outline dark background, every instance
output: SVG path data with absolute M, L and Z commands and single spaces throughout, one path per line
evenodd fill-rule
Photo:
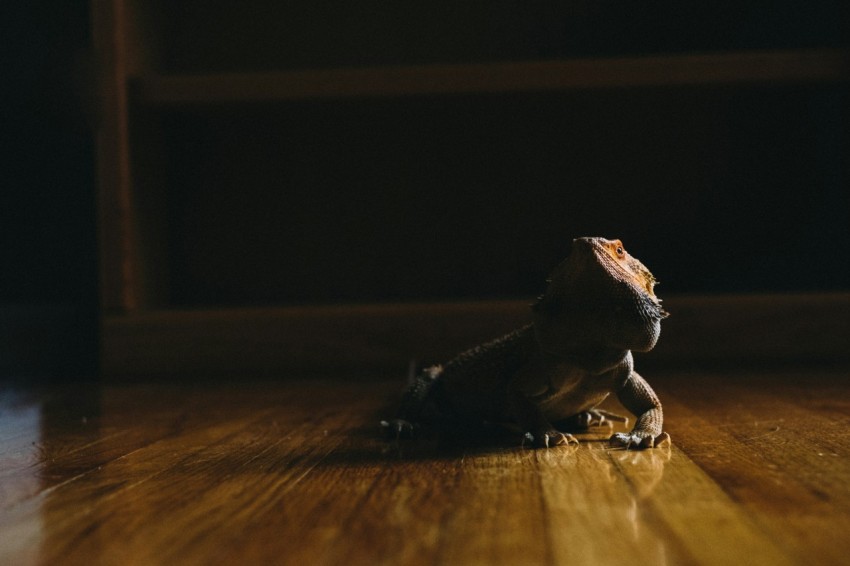
M 164 175 L 178 190 L 167 196 L 171 306 L 189 306 L 516 297 L 537 294 L 546 273 L 567 250 L 570 237 L 587 235 L 618 237 L 662 279 L 661 294 L 686 293 L 827 291 L 850 289 L 850 267 L 845 255 L 850 229 L 847 86 L 790 87 L 786 88 L 637 90 L 575 94 L 440 96 L 400 101 L 300 102 L 273 109 L 259 107 L 164 113 L 161 126 L 169 156 Z M 847 9 L 839 2 L 654 3 L 637 9 L 615 2 L 506 2 L 435 5 L 410 11 L 316 3 L 300 12 L 288 2 L 290 34 L 281 35 L 275 17 L 258 18 L 252 2 L 235 9 L 212 3 L 164 3 L 172 43 L 162 46 L 166 70 L 207 68 L 216 71 L 311 67 L 648 54 L 730 49 L 846 46 Z M 97 356 L 97 254 L 93 128 L 96 112 L 85 110 L 91 72 L 89 16 L 87 2 L 7 2 L 4 63 L 3 189 L 0 204 L 3 255 L 0 288 L 0 371 L 9 374 L 94 374 Z M 242 34 L 257 57 L 239 59 L 220 38 Z M 196 42 L 181 41 L 183 27 L 193 29 Z M 272 190 L 283 181 L 288 191 Z
M 2 187 L 0 193 L 0 376 L 59 375 L 89 375 L 96 370 L 97 288 L 97 264 L 95 179 L 92 123 L 83 103 L 84 81 L 90 38 L 88 3 L 80 1 L 13 1 L 4 3 L 2 71 Z

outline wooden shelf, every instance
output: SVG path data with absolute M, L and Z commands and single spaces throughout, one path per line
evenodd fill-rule
M 731 31 L 723 27 L 731 15 L 712 9 L 678 22 L 677 14 L 643 13 L 646 26 L 602 8 L 583 15 L 531 6 L 495 10 L 483 20 L 475 9 L 457 11 L 451 2 L 415 15 L 394 8 L 378 14 L 261 2 L 249 10 L 233 6 L 184 8 L 143 0 L 95 0 L 91 8 L 96 88 L 102 363 L 106 375 L 280 375 L 282 370 L 317 372 L 404 370 L 410 357 L 438 361 L 527 321 L 527 301 L 252 309 L 241 305 L 421 297 L 522 296 L 570 237 L 589 232 L 641 236 L 640 249 L 659 250 L 649 264 L 668 265 L 677 289 L 775 289 L 770 275 L 793 265 L 815 282 L 780 288 L 835 288 L 843 269 L 810 269 L 826 262 L 796 244 L 788 257 L 745 248 L 714 255 L 733 273 L 746 266 L 741 282 L 729 275 L 701 278 L 692 271 L 694 250 L 666 244 L 670 235 L 716 223 L 692 221 L 716 217 L 736 229 L 695 248 L 720 250 L 754 235 L 776 242 L 774 251 L 810 238 L 813 227 L 839 242 L 845 235 L 837 215 L 845 188 L 840 144 L 850 67 L 850 52 L 830 22 L 840 21 L 841 9 L 816 10 L 818 17 L 792 29 L 748 15 Z M 691 365 L 701 360 L 780 364 L 790 360 L 850 362 L 850 295 L 839 296 L 678 298 L 667 303 L 673 313 L 659 347 L 645 361 Z M 615 23 L 602 34 L 589 35 L 594 22 Z M 416 272 L 422 264 L 439 276 L 423 277 Z M 646 52 L 656 45 L 668 46 L 665 54 Z M 760 220 L 746 213 L 764 207 Z
M 133 83 L 137 97 L 146 104 L 157 106 L 203 103 L 266 101 L 317 98 L 374 97 L 463 93 L 549 91 L 604 88 L 777 83 L 803 83 L 847 80 L 850 67 L 850 54 L 841 50 L 758 51 L 662 56 L 452 65 L 403 66 L 236 74 L 188 75 L 175 76 L 153 75 L 136 78 Z

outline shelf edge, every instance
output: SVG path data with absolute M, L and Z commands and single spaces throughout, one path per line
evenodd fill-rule
M 669 87 L 695 85 L 729 85 L 833 82 L 846 80 L 850 74 L 850 53 L 837 49 L 813 49 L 809 50 L 754 51 L 617 58 L 575 59 L 525 62 L 407 66 L 202 75 L 151 75 L 130 79 L 135 95 L 142 103 L 154 106 L 212 103 L 277 101 L 319 98 L 384 97 L 422 95 L 553 91 L 634 87 Z

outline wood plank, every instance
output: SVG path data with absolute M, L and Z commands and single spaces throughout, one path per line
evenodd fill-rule
M 0 391 L 0 464 L 0 511 L 24 495 L 40 490 L 41 479 L 35 471 L 41 459 L 41 455 L 35 447 L 40 440 L 41 408 L 38 404 L 17 399 L 15 395 Z
M 844 80 L 848 79 L 848 54 L 839 50 L 754 51 L 639 57 L 450 65 L 397 66 L 351 69 L 307 70 L 247 74 L 183 75 L 176 76 L 154 75 L 138 77 L 134 82 L 135 93 L 143 103 L 157 106 L 187 104 L 375 96 L 399 96 L 445 94 L 547 91 L 565 91 L 583 89 L 701 85 L 804 83 Z
M 542 467 L 539 480 L 542 488 L 541 496 L 546 513 L 546 532 L 556 564 L 618 564 L 631 559 L 638 563 L 653 564 L 668 562 L 679 563 L 686 562 L 690 557 L 681 546 L 670 539 L 663 525 L 646 520 L 646 516 L 637 514 L 636 510 L 653 490 L 632 482 L 618 470 L 617 459 L 624 457 L 626 453 L 608 450 L 604 442 L 584 445 L 575 450 L 550 453 L 535 451 Z M 632 457 L 630 467 L 636 469 L 638 474 L 660 479 L 668 454 L 652 454 L 650 458 Z M 616 544 L 599 544 L 600 540 L 618 541 Z
M 0 517 L 0 548 L 14 548 L 37 543 L 36 537 L 46 535 L 37 525 L 48 521 L 52 529 L 47 533 L 49 551 L 41 553 L 42 559 L 51 562 L 73 560 L 75 555 L 83 562 L 99 554 L 99 537 L 86 537 L 87 532 L 97 532 L 98 528 L 92 529 L 102 519 L 97 513 L 107 507 L 110 514 L 116 509 L 121 509 L 124 495 L 128 490 L 131 495 L 144 491 L 139 487 L 156 484 L 157 479 L 172 469 L 172 474 L 166 483 L 175 484 L 174 468 L 180 469 L 201 456 L 197 455 L 232 438 L 236 438 L 254 422 L 268 420 L 268 410 L 240 410 L 237 404 L 231 417 L 218 421 L 208 412 L 202 417 L 203 427 L 188 426 L 185 433 L 159 439 L 142 447 L 125 446 L 122 455 L 102 464 L 93 457 L 83 471 L 61 467 L 52 471 L 53 459 L 49 457 L 47 471 L 56 473 L 61 476 L 55 484 L 5 510 Z M 127 521 L 136 521 L 139 516 L 130 509 L 126 516 Z M 106 418 L 127 419 L 122 413 L 115 413 Z M 21 532 L 30 533 L 31 540 L 20 540 Z M 118 521 L 114 526 L 123 528 L 124 523 Z M 13 541 L 10 532 L 18 538 Z M 147 423 L 140 428 L 147 429 Z
M 679 544 L 693 561 L 700 564 L 733 564 L 745 555 L 749 564 L 793 564 L 768 533 L 764 532 L 748 513 L 726 494 L 723 489 L 697 465 L 674 447 L 669 462 L 656 464 L 655 474 L 660 475 L 663 469 L 664 481 L 659 477 L 646 495 L 636 514 L 648 515 L 643 520 L 651 524 L 658 522 L 663 524 L 667 535 L 660 540 L 671 539 Z M 618 462 L 620 472 L 636 483 L 646 484 L 646 472 L 632 463 L 643 458 L 659 458 L 659 453 L 626 453 Z M 667 552 L 659 552 L 661 558 L 665 557 Z
M 30 429 L 21 437 L 11 437 L 0 444 L 0 456 L 5 464 L 0 471 L 0 509 L 10 508 L 68 482 L 75 481 L 111 462 L 118 460 L 129 454 L 180 435 L 184 436 L 205 426 L 213 416 L 206 405 L 208 398 L 201 392 L 196 392 L 190 397 L 184 388 L 159 386 L 153 389 L 141 385 L 114 389 L 106 399 L 85 393 L 86 387 L 51 395 L 42 401 L 45 406 L 40 410 L 35 437 Z M 254 414 L 260 408 L 255 402 L 251 407 L 237 405 L 228 411 L 228 417 L 234 419 L 246 413 Z M 265 401 L 286 405 L 292 401 L 280 392 Z M 37 466 L 45 457 L 49 457 L 49 466 Z M 145 421 L 143 427 L 136 422 L 140 417 Z M 61 409 L 57 411 L 56 404 L 61 404 Z
M 848 374 L 839 375 L 845 386 L 839 395 L 828 386 L 838 375 L 819 375 L 815 384 L 811 375 L 787 373 L 769 377 L 748 375 L 743 381 L 737 376 L 680 375 L 691 382 L 685 387 L 665 383 L 661 390 L 667 428 L 677 446 L 727 492 L 765 532 L 769 532 L 788 556 L 800 563 L 840 563 L 844 560 L 843 541 L 850 524 L 850 494 L 846 481 L 850 474 L 846 447 L 848 415 L 822 415 L 819 409 L 782 398 L 791 390 L 803 386 L 820 404 L 834 397 L 846 403 Z M 828 385 L 820 390 L 821 382 Z
M 530 321 L 529 300 L 422 304 L 389 304 L 150 312 L 128 317 L 106 317 L 103 322 L 102 368 L 112 378 L 169 374 L 213 376 L 243 373 L 271 377 L 297 374 L 342 372 L 375 376 L 405 374 L 410 360 L 439 363 L 478 343 L 489 340 Z M 664 322 L 661 340 L 653 353 L 638 356 L 638 367 L 699 367 L 709 365 L 845 364 L 850 363 L 850 294 L 810 295 L 700 296 L 672 297 L 664 301 L 672 316 Z
M 652 379 L 661 393 L 674 446 L 643 452 L 611 450 L 603 443 L 607 429 L 584 435 L 581 446 L 538 451 L 521 446 L 515 434 L 483 441 L 466 438 L 424 438 L 395 447 L 378 436 L 376 422 L 398 385 L 340 380 L 255 381 L 199 386 L 156 384 L 99 388 L 97 426 L 103 438 L 81 437 L 65 448 L 60 439 L 78 436 L 74 416 L 91 408 L 90 397 L 69 394 L 30 400 L 24 410 L 40 408 L 47 426 L 41 430 L 43 449 L 32 448 L 33 473 L 56 479 L 42 490 L 0 509 L 0 563 L 51 563 L 194 564 L 227 563 L 393 564 L 734 563 L 744 556 L 754 564 L 842 563 L 842 539 L 850 526 L 846 415 L 819 407 L 843 407 L 848 400 L 847 373 L 721 373 L 659 374 Z M 0 434 L 0 469 L 22 448 L 18 434 Z M 112 444 L 113 457 L 104 461 L 97 444 Z M 0 432 L 13 424 L 5 410 L 0 413 Z M 794 401 L 808 379 L 806 403 Z M 169 434 L 161 434 L 163 421 L 170 421 Z M 122 442 L 130 437 L 152 441 Z

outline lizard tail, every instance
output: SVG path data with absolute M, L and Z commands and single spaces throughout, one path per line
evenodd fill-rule
M 384 420 L 380 423 L 385 435 L 396 440 L 403 437 L 412 437 L 424 422 L 431 422 L 437 415 L 436 403 L 434 402 L 435 390 L 434 386 L 439 382 L 439 378 L 443 371 L 442 366 L 434 366 L 427 368 L 416 374 L 416 365 L 413 361 L 408 379 L 408 386 L 403 395 L 396 417 L 390 420 Z

